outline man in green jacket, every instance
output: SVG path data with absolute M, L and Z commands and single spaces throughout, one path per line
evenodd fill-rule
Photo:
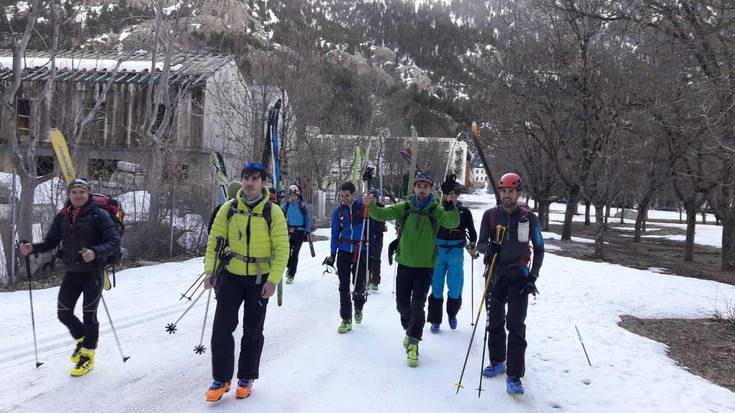
M 382 208 L 378 206 L 371 194 L 366 199 L 370 206 L 369 211 L 370 217 L 378 221 L 396 220 L 400 227 L 397 255 L 396 305 L 406 336 L 404 340 L 409 366 L 414 367 L 418 366 L 418 343 L 421 339 L 425 320 L 425 312 L 424 307 L 431 283 L 437 254 L 435 238 L 440 227 L 451 229 L 459 225 L 459 212 L 451 201 L 441 208 L 432 194 L 433 181 L 429 175 L 418 173 L 415 178 L 413 190 L 414 194 L 409 201 Z
M 234 354 L 234 340 L 232 334 L 237 327 L 239 310 L 244 301 L 243 335 L 241 341 L 237 375 L 238 381 L 236 398 L 247 398 L 250 394 L 253 380 L 258 379 L 260 359 L 264 342 L 263 330 L 268 300 L 274 293 L 285 269 L 289 254 L 288 232 L 285 217 L 280 207 L 269 201 L 269 192 L 263 185 L 266 174 L 262 164 L 247 162 L 241 172 L 242 188 L 234 199 L 224 203 L 215 217 L 208 240 L 205 262 L 205 288 L 216 287 L 217 301 L 211 338 L 213 382 L 207 393 L 206 400 L 211 402 L 218 401 L 230 388 L 230 382 L 233 376 Z M 221 258 L 215 258 L 217 237 L 222 237 L 226 243 Z M 216 260 L 219 268 L 213 268 Z

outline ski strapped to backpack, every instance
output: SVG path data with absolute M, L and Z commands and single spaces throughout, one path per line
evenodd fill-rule
M 226 218 L 228 226 L 232 217 L 237 213 L 254 217 L 263 217 L 266 223 L 267 230 L 270 237 L 272 226 L 272 212 L 273 202 L 267 201 L 264 206 L 262 213 L 258 213 L 251 210 L 247 212 L 242 211 L 237 208 L 237 200 L 232 200 L 226 214 Z M 247 264 L 255 264 L 257 273 L 256 284 L 261 284 L 263 280 L 263 275 L 260 264 L 271 262 L 271 257 L 252 257 L 241 255 L 230 250 L 224 255 L 221 268 L 224 268 L 233 257 L 246 263 L 246 274 L 247 272 Z M 248 232 L 246 248 L 249 253 L 250 247 L 250 220 L 248 220 L 248 224 L 246 231 Z M 226 240 L 225 248 L 227 248 L 229 244 Z

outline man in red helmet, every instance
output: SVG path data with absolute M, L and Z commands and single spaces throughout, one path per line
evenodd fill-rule
M 507 391 L 512 394 L 522 394 L 524 390 L 521 380 L 525 370 L 525 351 L 527 344 L 525 338 L 525 321 L 528 303 L 528 295 L 538 293 L 535 285 L 544 256 L 544 243 L 538 218 L 525 206 L 517 204 L 522 191 L 522 179 L 517 173 L 506 173 L 501 177 L 499 187 L 501 204 L 486 211 L 483 216 L 478 243 L 478 251 L 484 252 L 489 263 L 496 256 L 495 266 L 492 275 L 491 287 L 486 302 L 488 325 L 486 334 L 489 334 L 488 346 L 491 364 L 483 370 L 483 376 L 493 377 L 506 372 L 505 362 L 507 358 Z M 496 225 L 504 226 L 504 234 L 501 242 L 496 242 Z M 508 332 L 506 353 L 506 323 Z

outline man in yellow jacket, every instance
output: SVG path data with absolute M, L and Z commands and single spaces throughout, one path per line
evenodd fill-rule
M 269 201 L 269 192 L 264 185 L 266 173 L 264 167 L 258 163 L 246 162 L 241 172 L 242 188 L 234 199 L 224 203 L 215 217 L 208 240 L 205 262 L 205 288 L 215 287 L 217 299 L 211 342 L 212 355 L 213 383 L 207 393 L 206 400 L 212 402 L 220 400 L 225 392 L 229 391 L 234 369 L 234 344 L 233 333 L 238 324 L 239 310 L 244 301 L 243 333 L 238 364 L 236 398 L 247 398 L 250 394 L 253 381 L 258 378 L 260 360 L 264 341 L 263 330 L 268 300 L 273 295 L 285 269 L 289 255 L 289 244 L 286 220 L 280 207 Z M 218 236 L 224 240 L 223 252 L 218 255 L 216 249 Z

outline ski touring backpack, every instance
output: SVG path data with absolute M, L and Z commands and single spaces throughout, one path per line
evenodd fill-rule
M 120 234 L 121 240 L 125 230 L 124 221 L 125 213 L 119 201 L 107 195 L 93 193 L 91 197 L 95 204 L 102 210 L 106 211 L 112 219 L 117 229 Z M 114 265 L 118 263 L 122 257 L 122 251 L 120 247 L 115 253 L 106 258 L 105 266 L 109 265 L 113 266 L 112 271 L 114 276 Z
M 397 222 L 398 226 L 398 234 L 397 241 L 400 246 L 400 241 L 403 231 L 406 222 L 410 214 L 423 215 L 427 216 L 431 224 L 434 233 L 438 232 L 437 231 L 437 222 L 435 212 L 437 205 L 435 204 L 421 210 L 416 211 L 412 213 L 410 206 L 410 200 L 404 203 L 405 206 L 403 214 L 399 221 Z M 396 246 L 396 252 L 398 253 L 399 248 Z

